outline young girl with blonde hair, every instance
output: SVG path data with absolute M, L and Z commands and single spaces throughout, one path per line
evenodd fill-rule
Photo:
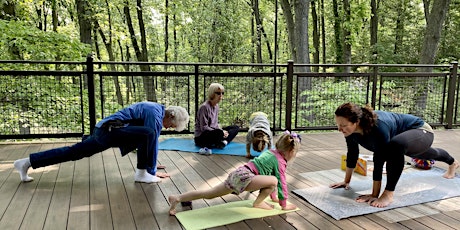
M 261 155 L 253 159 L 246 164 L 242 166 L 230 173 L 225 181 L 210 189 L 202 190 L 190 191 L 182 194 L 169 196 L 170 207 L 169 214 L 173 215 L 177 214 L 175 208 L 178 203 L 183 202 L 187 202 L 198 199 L 210 199 L 232 193 L 237 195 L 244 191 L 251 191 L 259 190 L 259 194 L 253 204 L 254 208 L 266 209 L 269 210 L 274 208 L 274 206 L 264 201 L 270 194 L 271 200 L 279 203 L 283 210 L 293 210 L 297 208 L 294 204 L 287 203 L 288 195 L 288 191 L 286 177 L 286 167 L 288 162 L 294 159 L 300 146 L 301 139 L 299 135 L 293 132 L 287 131 L 280 136 L 275 146 L 277 148 L 264 151 Z

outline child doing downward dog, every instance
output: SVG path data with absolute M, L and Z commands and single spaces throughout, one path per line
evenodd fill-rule
M 178 203 L 183 202 L 187 202 L 198 199 L 210 199 L 232 193 L 237 195 L 244 191 L 254 191 L 259 190 L 259 194 L 253 204 L 254 208 L 266 209 L 269 210 L 275 207 L 264 200 L 270 195 L 272 201 L 279 203 L 283 210 L 292 210 L 298 208 L 293 204 L 287 203 L 288 195 L 288 191 L 285 172 L 288 161 L 290 161 L 294 159 L 300 146 L 300 136 L 293 132 L 287 131 L 280 136 L 275 146 L 277 148 L 264 151 L 261 155 L 251 160 L 246 164 L 242 166 L 230 173 L 225 181 L 212 188 L 204 190 L 190 191 L 182 194 L 169 196 L 170 207 L 169 214 L 173 215 L 177 214 L 175 208 Z
M 250 117 L 250 126 L 246 138 L 246 158 L 252 158 L 250 152 L 250 148 L 252 144 L 253 149 L 258 152 L 262 152 L 266 148 L 270 149 L 272 147 L 273 139 L 273 135 L 270 129 L 270 124 L 268 120 L 268 115 L 262 112 L 253 112 Z

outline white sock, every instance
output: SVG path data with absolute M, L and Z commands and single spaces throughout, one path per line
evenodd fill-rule
M 19 172 L 21 180 L 21 181 L 25 182 L 29 182 L 34 180 L 34 178 L 28 176 L 27 172 L 29 168 L 30 167 L 31 167 L 30 159 L 28 158 L 24 158 L 15 161 L 14 164 L 15 169 Z
M 134 177 L 135 182 L 150 183 L 156 183 L 161 182 L 161 178 L 158 177 L 150 174 L 151 173 L 148 173 L 146 169 L 136 169 L 135 175 L 135 179 Z

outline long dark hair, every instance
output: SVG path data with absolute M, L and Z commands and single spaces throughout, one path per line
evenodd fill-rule
M 374 111 L 373 108 L 368 105 L 361 107 L 351 102 L 347 102 L 339 106 L 335 111 L 335 115 L 346 118 L 349 122 L 355 123 L 359 122 L 359 126 L 363 129 L 364 135 L 370 132 L 372 128 L 376 125 L 377 115 Z

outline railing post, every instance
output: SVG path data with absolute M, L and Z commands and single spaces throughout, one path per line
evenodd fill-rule
M 446 128 L 448 129 L 452 129 L 454 121 L 453 121 L 455 106 L 454 98 L 455 98 L 456 85 L 458 62 L 452 62 L 451 65 L 450 69 L 450 73 L 447 98 L 446 117 L 446 124 L 447 122 Z
M 373 66 L 372 81 L 371 98 L 371 107 L 375 109 L 376 109 L 376 105 L 377 89 L 378 70 L 378 66 L 376 65 Z
M 96 124 L 96 117 L 95 96 L 94 75 L 94 71 L 93 58 L 92 54 L 87 55 L 86 64 L 86 71 L 88 86 L 88 99 L 89 109 L 90 129 L 90 134 L 93 134 L 93 130 Z
M 288 62 L 287 73 L 286 92 L 286 102 L 285 121 L 285 129 L 290 131 L 292 127 L 292 105 L 293 85 L 293 77 L 294 69 L 293 64 L 294 64 L 293 60 L 289 60 Z
M 195 106 L 194 104 L 195 112 L 195 118 L 198 111 L 200 103 L 199 98 L 199 66 L 200 65 L 196 64 L 194 66 L 194 72 L 195 86 L 195 90 L 194 94 L 195 98 Z M 205 85 L 204 87 L 206 87 Z M 205 99 L 206 101 L 206 98 Z

